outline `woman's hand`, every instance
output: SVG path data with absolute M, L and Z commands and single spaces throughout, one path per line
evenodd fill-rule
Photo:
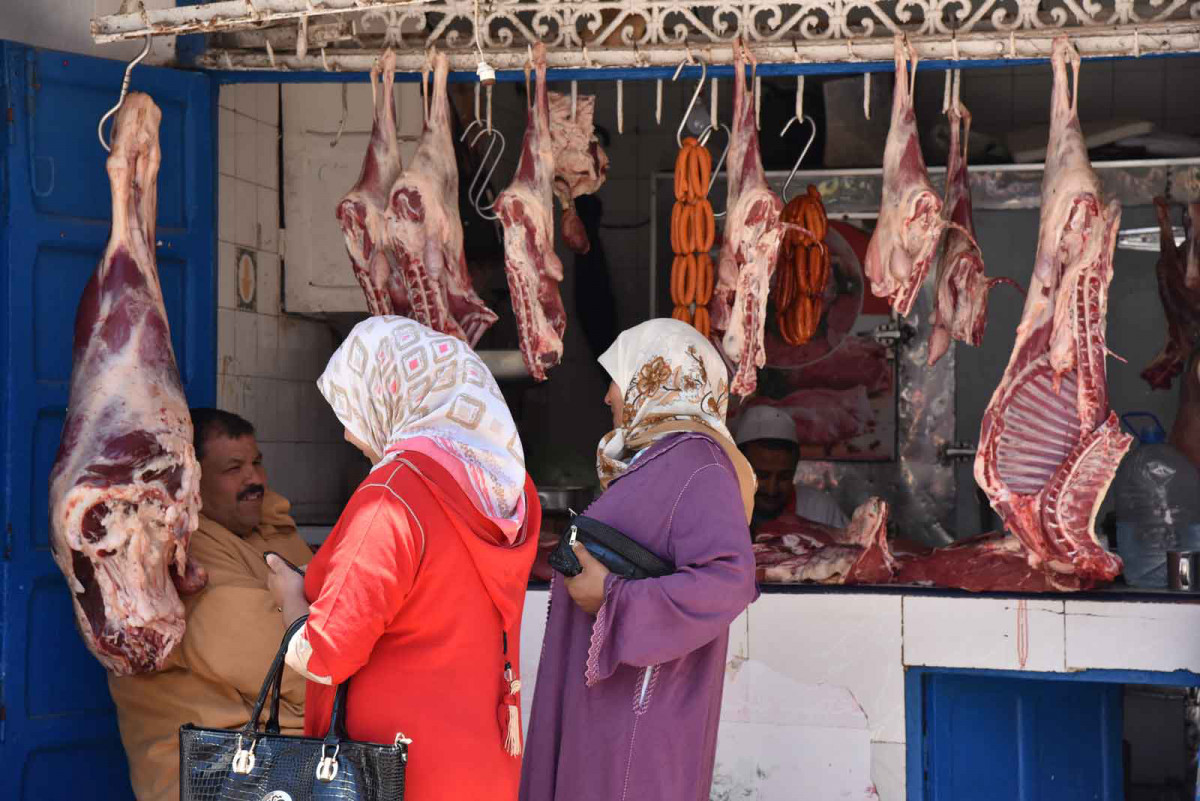
M 268 588 L 274 597 L 277 607 L 282 611 L 285 628 L 298 618 L 309 613 L 309 607 L 304 590 L 304 576 L 297 573 L 274 554 L 267 554 L 266 561 L 270 571 L 268 578 Z
M 606 567 L 589 553 L 582 543 L 576 542 L 572 549 L 584 570 L 575 577 L 565 579 L 565 585 L 572 599 L 582 610 L 591 615 L 596 615 L 605 600 L 605 581 L 610 572 Z

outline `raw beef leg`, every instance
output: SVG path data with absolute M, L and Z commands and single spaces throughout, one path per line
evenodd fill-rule
M 459 215 L 457 162 L 452 138 L 449 102 L 446 87 L 449 66 L 446 54 L 434 54 L 434 83 L 422 135 L 412 162 L 392 187 L 387 215 L 389 233 L 394 249 L 396 263 L 412 309 L 412 318 L 433 329 L 463 339 L 474 346 L 497 317 L 474 291 L 464 255 L 462 223 Z
M 84 291 L 77 311 L 69 402 L 60 446 L 50 478 L 49 505 L 52 553 L 71 590 L 76 620 L 87 647 L 107 669 L 121 676 L 160 669 L 185 630 L 184 608 L 178 595 L 198 591 L 207 580 L 202 569 L 187 558 L 188 541 L 198 524 L 200 470 L 193 451 L 191 419 L 175 361 L 155 259 L 156 179 L 160 161 L 158 134 L 161 113 L 146 94 L 130 92 L 114 120 L 112 150 L 106 163 L 112 190 L 113 226 L 104 257 Z
M 754 392 L 757 379 L 756 369 L 765 365 L 764 330 L 768 292 L 784 230 L 780 222 L 782 200 L 768 187 L 762 165 L 756 123 L 753 93 L 747 90 L 745 70 L 748 52 L 740 39 L 735 45 L 734 115 L 727 161 L 728 184 L 726 225 L 719 258 L 717 281 L 709 307 L 712 330 L 724 333 L 722 344 L 725 354 L 737 367 L 731 383 L 731 391 L 744 397 Z
M 1121 571 L 1121 560 L 1102 548 L 1093 530 L 1096 511 L 1132 438 L 1120 430 L 1107 401 L 1105 332 L 1107 299 L 1120 214 L 1118 202 L 1103 203 L 1099 180 L 1090 165 L 1072 97 L 1067 96 L 1067 59 L 1073 62 L 1077 87 L 1079 59 L 1064 36 L 1055 41 L 1052 58 L 1054 77 L 1051 125 L 1043 187 L 1038 250 L 1031 283 L 1009 364 L 983 416 L 974 476 L 1008 529 L 1024 544 L 1030 565 L 1088 580 L 1108 581 Z
M 1167 340 L 1160 352 L 1141 374 L 1153 389 L 1169 389 L 1175 377 L 1184 369 L 1185 363 L 1193 347 L 1200 343 L 1200 288 L 1189 287 L 1187 272 L 1191 267 L 1184 267 L 1185 252 L 1195 253 L 1200 237 L 1193 223 L 1190 241 L 1179 247 L 1175 246 L 1167 201 L 1156 197 L 1155 201 L 1160 227 L 1160 256 L 1156 266 L 1159 294 L 1163 307 L 1167 324 Z M 1200 209 L 1200 204 L 1193 204 L 1193 209 Z
M 343 232 L 353 271 L 363 289 L 371 315 L 409 315 L 411 311 L 406 288 L 399 273 L 393 270 L 394 250 L 390 241 L 385 218 L 390 191 L 402 171 L 393 88 L 395 68 L 395 54 L 389 49 L 373 68 L 370 74 L 374 106 L 374 118 L 371 136 L 359 180 L 338 205 L 336 215 Z M 382 72 L 382 91 L 378 84 Z
M 985 274 L 981 251 L 975 241 L 967 158 L 971 114 L 958 102 L 949 110 L 950 132 L 950 146 L 945 204 L 944 209 L 953 225 L 947 227 L 947 233 L 937 271 L 934 321 L 930 335 L 928 365 L 933 366 L 948 349 L 952 338 L 977 347 L 981 344 L 986 325 L 987 298 L 989 290 L 1002 283 L 1007 283 L 1021 290 L 1018 284 L 1007 278 L 988 279 Z
M 887 530 L 888 505 L 879 498 L 871 498 L 856 510 L 848 527 L 844 530 L 826 526 L 791 514 L 761 527 L 754 546 L 759 581 L 785 583 L 810 582 L 828 584 L 881 584 L 890 582 L 897 565 L 888 547 L 886 536 Z
M 545 81 L 546 71 L 545 48 L 540 44 L 533 49 L 536 72 L 536 95 L 528 113 L 527 128 L 514 182 L 498 196 L 495 207 L 504 231 L 506 272 L 518 325 L 520 348 L 529 373 L 538 381 L 545 380 L 547 369 L 558 364 L 562 356 L 566 317 L 558 286 L 563 277 L 563 267 L 553 248 L 553 208 L 552 185 L 555 167 L 549 127 L 549 109 Z
M 882 202 L 879 217 L 866 254 L 865 269 L 875 295 L 889 299 L 896 313 L 902 317 L 908 314 L 930 268 L 946 223 L 942 216 L 942 204 L 929 181 L 920 145 L 913 106 L 913 85 L 908 76 L 906 63 L 911 60 L 914 82 L 918 58 L 902 35 L 895 38 L 895 82 L 891 122 L 884 153 Z

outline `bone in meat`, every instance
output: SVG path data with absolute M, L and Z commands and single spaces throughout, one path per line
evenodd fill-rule
M 1099 583 L 1095 578 L 1079 574 L 1061 573 L 1030 565 L 1027 550 L 1018 538 L 1010 534 L 990 533 L 935 549 L 904 543 L 893 543 L 891 549 L 898 566 L 892 583 L 952 588 L 975 592 L 1063 592 L 1089 589 Z
M 370 315 L 409 315 L 411 311 L 403 278 L 393 266 L 398 260 L 387 228 L 386 215 L 390 191 L 402 171 L 393 88 L 395 68 L 395 54 L 389 49 L 370 72 L 374 109 L 374 118 L 370 141 L 358 181 L 337 206 L 336 216 L 343 232 L 353 271 L 363 289 Z M 382 72 L 382 90 L 379 85 Z
M 595 96 L 577 96 L 573 118 L 571 96 L 549 91 L 550 127 L 555 167 L 554 193 L 563 208 L 562 231 L 564 240 L 574 252 L 585 255 L 590 248 L 586 230 L 575 210 L 573 200 L 581 195 L 595 193 L 605 181 L 609 158 L 601 147 L 594 130 Z
M 895 82 L 891 122 L 884 153 L 882 202 L 877 224 L 870 241 L 865 262 L 865 269 L 874 295 L 888 298 L 897 314 L 907 316 L 932 264 L 945 224 L 942 214 L 942 204 L 929 181 L 916 127 L 911 84 L 906 68 L 910 59 L 914 81 L 918 59 L 902 35 L 895 38 Z
M 547 369 L 558 364 L 562 356 L 566 317 L 558 286 L 563 277 L 563 267 L 553 248 L 553 208 L 552 187 L 555 166 L 549 127 L 549 110 L 545 79 L 546 71 L 545 48 L 540 44 L 533 49 L 536 72 L 536 94 L 528 113 L 527 127 L 514 181 L 497 198 L 495 208 L 504 231 L 506 273 L 518 326 L 519 344 L 527 369 L 537 381 L 545 380 Z
M 966 108 L 957 102 L 948 113 L 950 124 L 950 147 L 944 210 L 953 225 L 947 226 L 946 237 L 937 271 L 934 320 L 930 336 L 928 364 L 933 366 L 948 349 L 952 338 L 977 347 L 981 344 L 986 325 L 988 292 L 998 284 L 1007 283 L 1020 289 L 1019 285 L 1007 278 L 988 279 L 985 274 L 981 251 L 975 241 L 967 158 L 971 116 Z
M 820 524 L 795 515 L 789 515 L 760 527 L 754 547 L 759 581 L 783 583 L 860 584 L 881 584 L 890 582 L 896 569 L 896 563 L 886 541 L 888 505 L 879 498 L 871 498 L 855 510 L 852 520 L 845 530 Z
M 1112 580 L 1121 570 L 1121 560 L 1102 548 L 1093 530 L 1097 509 L 1132 438 L 1119 429 L 1116 415 L 1109 408 L 1106 383 L 1106 307 L 1120 213 L 1118 202 L 1103 202 L 1099 180 L 1089 164 L 1073 98 L 1068 96 L 1067 59 L 1073 60 L 1077 88 L 1079 58 L 1064 36 L 1055 41 L 1052 57 L 1054 80 L 1050 134 L 1043 185 L 1038 251 L 1025 306 L 1008 366 L 983 416 L 974 477 L 1009 530 L 1023 543 L 1030 566 L 1097 581 Z
M 200 470 L 193 451 L 191 419 L 175 361 L 155 258 L 156 177 L 160 162 L 158 135 L 161 112 L 147 95 L 133 91 L 124 101 L 114 121 L 112 150 L 106 163 L 112 190 L 113 226 L 103 258 L 85 289 L 77 311 L 69 403 L 60 445 L 50 479 L 49 505 L 52 553 L 71 590 L 77 624 L 88 648 L 107 669 L 120 676 L 160 669 L 185 630 L 184 608 L 178 596 L 199 590 L 207 580 L 202 569 L 187 557 L 188 542 L 198 524 Z
M 727 208 L 726 226 L 720 252 L 716 285 L 709 307 L 712 330 L 724 333 L 722 343 L 725 354 L 736 367 L 730 390 L 743 397 L 755 392 L 757 380 L 756 369 L 765 365 L 764 330 L 768 292 L 783 233 L 780 217 L 783 201 L 768 187 L 762 165 L 757 132 L 753 93 L 747 90 L 745 70 L 748 53 L 740 39 L 735 45 L 734 114 L 727 163 Z
M 1200 343 L 1200 287 L 1192 288 L 1188 283 L 1187 269 L 1184 265 L 1185 254 L 1195 251 L 1199 236 L 1193 224 L 1190 239 L 1181 247 L 1175 245 L 1168 205 L 1164 198 L 1154 198 L 1160 227 L 1160 255 L 1156 267 L 1159 295 L 1164 309 L 1167 326 L 1167 339 L 1161 350 L 1141 374 L 1153 389 L 1169 389 L 1175 377 L 1181 373 L 1192 349 Z M 1200 209 L 1200 204 L 1193 204 L 1193 209 Z
M 411 317 L 430 328 L 462 339 L 474 346 L 497 317 L 474 291 L 464 255 L 462 223 L 459 216 L 457 163 L 451 131 L 450 109 L 446 87 L 449 66 L 446 54 L 435 54 L 434 59 L 434 83 L 422 134 L 412 162 L 392 186 L 387 214 L 388 233 L 394 248 L 395 262 L 393 269 L 399 271 L 411 308 Z

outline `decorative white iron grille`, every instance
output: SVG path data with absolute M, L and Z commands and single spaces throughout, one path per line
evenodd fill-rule
M 222 0 L 212 3 L 114 15 L 93 20 L 92 33 L 97 42 L 166 34 L 213 33 L 205 65 L 237 68 L 366 69 L 383 46 L 397 49 L 402 69 L 419 67 L 430 45 L 450 52 L 454 69 L 475 69 L 481 50 L 494 68 L 520 68 L 529 44 L 546 43 L 552 68 L 673 66 L 690 55 L 712 63 L 729 63 L 733 40 L 743 36 L 761 62 L 785 64 L 891 61 L 893 35 L 906 33 L 922 58 L 969 60 L 1045 58 L 1053 37 L 1066 32 L 1084 56 L 1100 56 L 1200 52 L 1200 0 L 809 0 L 793 4 L 755 0 L 434 0 Z

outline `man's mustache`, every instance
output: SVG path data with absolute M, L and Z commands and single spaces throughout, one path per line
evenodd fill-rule
M 254 495 L 263 495 L 265 492 L 265 487 L 262 485 L 252 485 L 239 492 L 237 498 L 239 501 L 246 500 Z

